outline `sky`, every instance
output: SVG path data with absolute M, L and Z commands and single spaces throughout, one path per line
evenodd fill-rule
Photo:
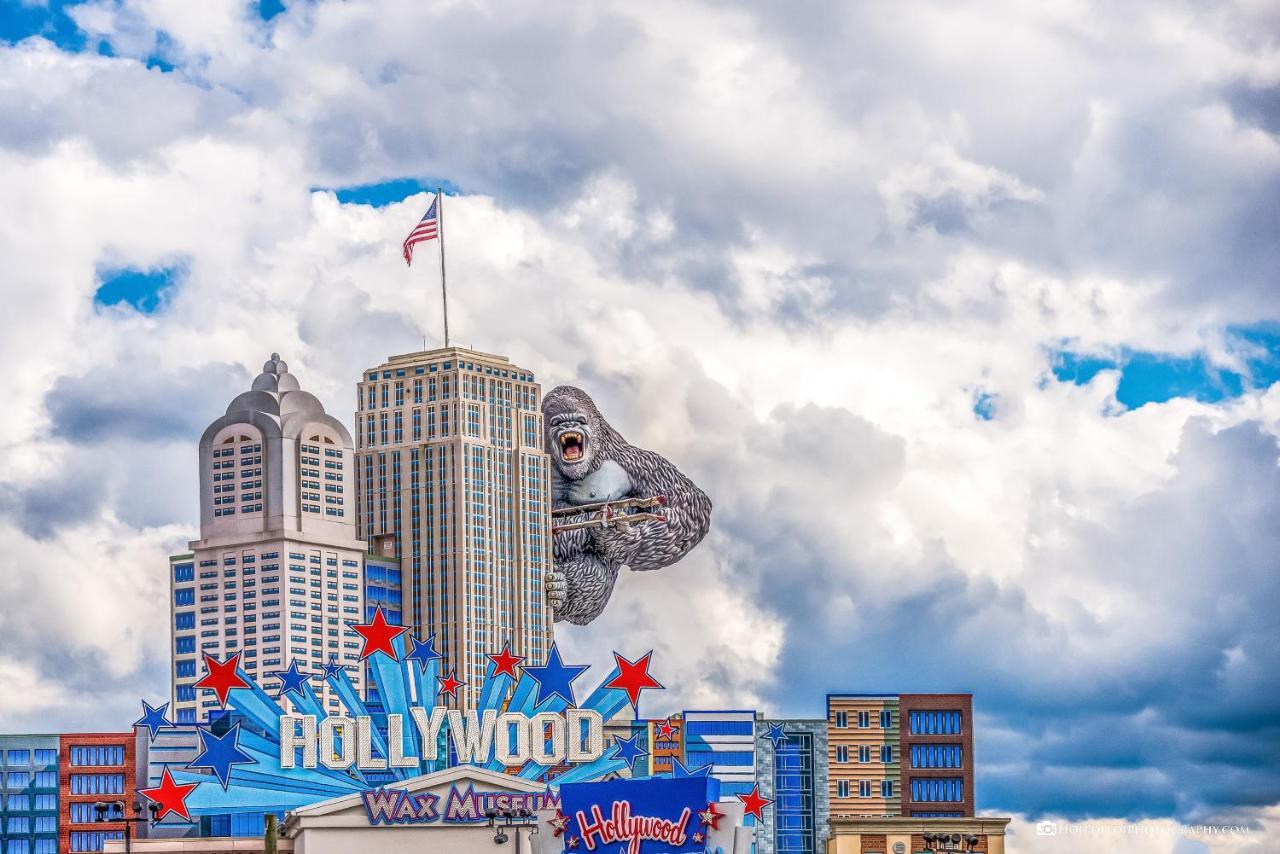
M 826 692 L 973 692 L 979 810 L 1014 817 L 1012 852 L 1076 851 L 1069 829 L 1104 822 L 1091 851 L 1262 853 L 1280 831 L 1280 299 L 1280 9 L 1266 1 L 757 3 L 237 2 L 11 0 L 0 9 L 0 276 L 7 310 L 0 315 L 0 552 L 0 732 L 119 728 L 168 694 L 166 557 L 197 534 L 197 438 L 273 352 L 348 425 L 360 372 L 442 336 L 434 264 L 404 267 L 399 244 L 441 186 L 445 191 L 453 340 L 530 367 L 544 385 L 579 384 L 630 442 L 661 451 L 704 487 L 715 503 L 712 534 L 681 563 L 662 572 L 624 576 L 603 618 L 558 634 L 566 655 L 587 663 L 654 650 L 654 673 L 669 687 L 644 712 L 723 706 L 821 718 Z M 1202 824 L 1237 824 L 1248 833 L 1206 837 Z M 1035 836 L 1039 819 L 1064 822 L 1059 837 Z

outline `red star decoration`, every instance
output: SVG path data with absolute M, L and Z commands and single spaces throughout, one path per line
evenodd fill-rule
M 707 808 L 699 812 L 698 816 L 703 825 L 714 830 L 718 830 L 718 821 L 725 815 L 718 811 L 715 803 L 708 803 Z
M 678 725 L 673 723 L 670 717 L 661 723 L 656 734 L 656 739 L 674 739 L 676 730 L 678 729 Z
M 625 691 L 633 707 L 637 707 L 641 690 L 648 688 L 664 689 L 664 686 L 651 676 L 648 671 L 652 654 L 652 650 L 633 663 L 616 652 L 613 653 L 620 674 L 606 683 L 603 687 L 619 689 Z
M 383 609 L 379 605 L 371 622 L 367 624 L 348 624 L 350 628 L 363 637 L 364 643 L 360 658 L 364 660 L 375 653 L 382 652 L 394 659 L 398 659 L 393 646 L 393 641 L 401 635 L 408 631 L 407 627 L 390 624 L 387 620 Z
M 492 676 L 507 675 L 516 680 L 517 676 L 515 667 L 526 659 L 522 656 L 516 656 L 510 652 L 510 643 L 506 642 L 501 652 L 495 655 L 491 654 L 487 656 L 495 666 Z
M 579 844 L 579 839 L 574 836 L 568 836 L 565 841 L 566 849 L 576 849 Z
M 751 792 L 745 795 L 739 794 L 736 796 L 744 803 L 744 814 L 754 816 L 759 820 L 763 821 L 763 817 L 762 812 L 765 807 L 773 803 L 773 801 L 762 797 L 758 791 L 758 785 L 756 785 Z
M 201 679 L 193 684 L 195 688 L 214 690 L 221 706 L 225 707 L 230 691 L 235 688 L 247 688 L 251 686 L 238 674 L 239 662 L 242 653 L 239 652 L 229 657 L 226 662 L 220 662 L 213 656 L 207 653 L 203 656 L 207 672 Z
M 704 834 L 700 832 L 696 832 L 692 834 L 692 841 L 696 844 L 700 844 L 704 842 L 705 838 Z
M 557 837 L 563 835 L 570 820 L 558 809 L 556 815 L 548 821 L 553 830 L 553 835 Z
M 438 693 L 447 694 L 452 696 L 456 699 L 458 689 L 467 684 L 456 678 L 454 670 L 445 677 L 437 677 L 439 684 Z
M 137 790 L 138 794 L 142 795 L 161 806 L 156 819 L 163 819 L 168 813 L 173 813 L 188 821 L 192 821 L 185 801 L 192 791 L 198 787 L 200 783 L 176 784 L 169 770 L 166 766 L 163 770 L 161 784 L 157 787 Z

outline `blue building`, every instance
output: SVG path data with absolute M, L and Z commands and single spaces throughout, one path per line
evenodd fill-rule
M 0 851 L 4 854 L 57 854 L 59 831 L 59 735 L 11 735 L 0 737 Z
M 825 720 L 758 720 L 756 730 L 757 772 L 761 795 L 774 803 L 764 809 L 764 817 L 757 831 L 757 854 L 814 854 L 824 850 L 829 812 L 827 749 L 827 728 Z M 781 727 L 782 739 L 769 738 L 774 725 Z
M 723 800 L 737 802 L 736 795 L 749 793 L 756 784 L 756 712 L 749 710 L 723 710 L 687 711 L 683 712 L 683 744 L 686 767 L 693 770 L 710 764 L 712 775 L 721 781 L 721 795 Z

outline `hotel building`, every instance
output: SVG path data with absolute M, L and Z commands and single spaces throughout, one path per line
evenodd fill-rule
M 59 848 L 59 737 L 55 735 L 2 735 L 0 739 L 0 851 L 27 854 L 56 854 L 69 848 Z
M 736 795 L 749 793 L 756 784 L 755 737 L 756 713 L 749 710 L 730 710 L 726 711 L 684 711 L 683 716 L 683 736 L 684 764 L 691 770 L 710 765 L 712 776 L 720 780 L 722 800 L 737 801 Z
M 827 696 L 828 752 L 830 812 L 834 816 L 945 818 L 973 817 L 974 813 L 972 694 L 840 694 Z
M 359 533 L 379 557 L 398 558 L 406 591 L 405 618 L 419 636 L 436 635 L 437 648 L 467 687 L 460 695 L 460 706 L 476 703 L 488 661 L 485 656 L 509 642 L 514 653 L 540 664 L 550 649 L 553 615 L 545 600 L 544 577 L 552 562 L 549 497 L 549 460 L 544 451 L 539 387 L 532 373 L 502 357 L 454 347 L 391 357 L 386 363 L 365 372 L 358 386 L 356 465 Z
M 268 674 L 287 668 L 294 659 L 305 672 L 318 672 L 332 656 L 347 667 L 358 688 L 364 683 L 359 666 L 360 639 L 346 625 L 364 617 L 363 564 L 365 544 L 356 538 L 353 442 L 345 426 L 328 414 L 317 398 L 304 390 L 275 353 L 247 391 L 237 396 L 204 433 L 199 444 L 200 539 L 190 542 L 190 553 L 170 558 L 173 710 L 176 723 L 202 722 L 218 709 L 211 691 L 200 697 L 193 686 L 203 673 L 203 653 L 222 659 L 240 651 L 242 669 L 270 693 L 277 685 Z M 327 708 L 338 711 L 336 698 L 317 680 L 314 684 Z
M 761 795 L 774 802 L 763 810 L 763 819 L 757 828 L 756 854 L 812 854 L 825 849 L 829 811 L 827 721 L 793 719 L 765 720 L 756 721 L 756 749 L 757 779 Z M 776 742 L 768 736 L 774 725 L 780 726 L 785 739 Z

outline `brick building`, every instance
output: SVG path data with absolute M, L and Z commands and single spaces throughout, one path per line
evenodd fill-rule
M 118 822 L 96 823 L 93 805 L 98 802 L 122 802 L 130 815 L 136 795 L 135 738 L 133 732 L 117 733 L 62 734 L 59 738 L 59 851 L 73 854 L 103 850 L 105 840 L 124 838 L 124 824 Z

